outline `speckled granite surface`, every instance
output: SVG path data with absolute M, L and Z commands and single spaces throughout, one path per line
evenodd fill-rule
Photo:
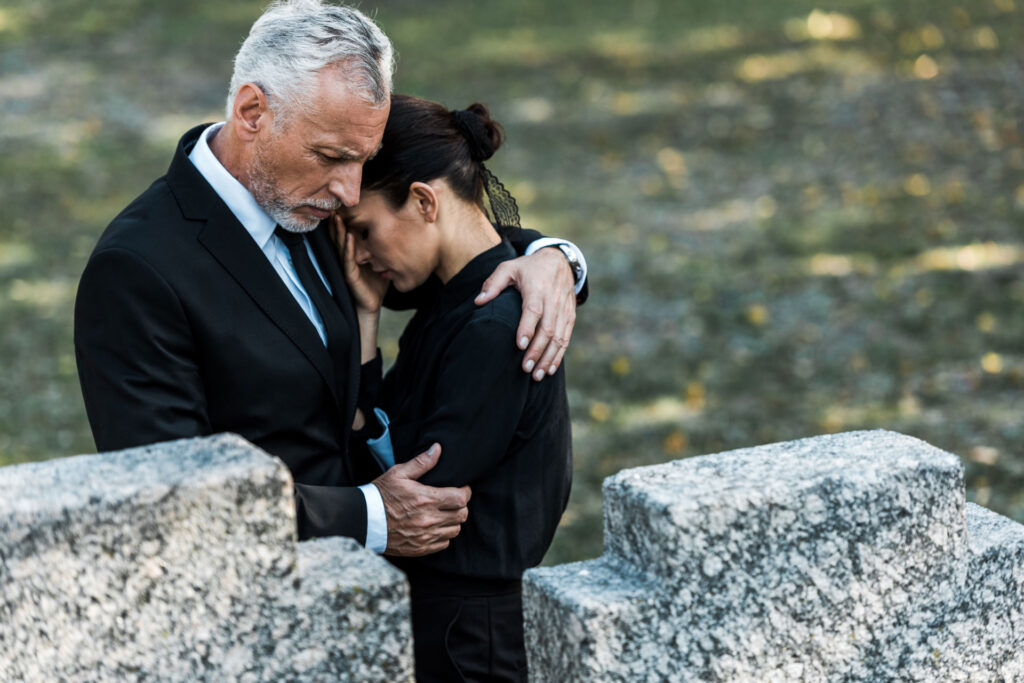
M 237 436 L 221 435 L 112 453 L 0 468 L 0 680 L 411 680 L 412 666 L 407 590 L 402 576 L 381 559 L 343 538 L 296 544 L 291 478 L 283 465 Z
M 688 459 L 619 473 L 604 482 L 605 554 L 598 560 L 528 571 L 523 592 L 531 679 L 540 681 L 727 680 L 805 681 L 830 680 L 1024 680 L 1024 527 L 976 506 L 965 507 L 963 474 L 959 459 L 918 440 L 882 430 L 820 437 Z

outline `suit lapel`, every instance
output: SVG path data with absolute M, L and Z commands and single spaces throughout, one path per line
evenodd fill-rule
M 340 405 L 329 355 L 314 327 L 256 243 L 225 205 L 219 202 L 209 208 L 206 224 L 197 239 L 238 283 L 262 311 L 298 348 L 328 384 L 336 402 Z
M 210 124 L 200 124 L 189 131 L 181 138 L 166 178 L 186 219 L 206 222 L 197 239 L 239 284 L 268 318 L 288 337 L 316 369 L 328 386 L 338 408 L 342 406 L 329 354 L 316 330 L 256 243 L 190 161 L 188 155 L 202 131 Z M 353 330 L 357 330 L 354 312 L 336 257 L 321 257 L 325 240 L 330 241 L 321 227 L 312 234 L 321 233 L 316 257 L 323 268 L 336 298 Z M 355 391 L 350 391 L 347 403 L 354 404 L 358 383 L 358 372 L 352 372 L 356 382 Z M 357 342 L 352 344 L 355 350 L 355 368 L 359 368 L 359 346 Z M 355 408 L 345 405 L 345 416 L 353 414 Z M 311 239 L 311 245 L 319 242 Z

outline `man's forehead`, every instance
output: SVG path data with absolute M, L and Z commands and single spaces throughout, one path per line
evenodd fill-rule
M 358 94 L 347 88 L 340 91 L 328 92 L 321 91 L 308 106 L 303 108 L 297 119 L 304 129 L 304 136 L 311 141 L 327 145 L 357 147 L 361 153 L 373 153 L 378 149 L 388 114 L 388 107 L 374 107 Z
M 316 86 L 309 109 L 313 111 L 327 107 L 358 111 L 375 118 L 383 113 L 385 119 L 390 106 L 390 97 L 385 97 L 384 101 L 375 103 L 374 98 L 359 78 L 359 74 L 352 74 L 337 66 L 330 66 L 318 71 L 316 78 Z

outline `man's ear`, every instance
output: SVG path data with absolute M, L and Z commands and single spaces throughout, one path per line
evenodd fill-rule
M 439 208 L 439 199 L 436 189 L 429 184 L 418 181 L 410 184 L 409 201 L 414 202 L 414 207 L 425 222 L 432 223 L 436 221 Z
M 245 83 L 240 88 L 235 98 L 232 111 L 232 124 L 239 139 L 250 141 L 258 136 L 259 132 L 273 124 L 273 114 L 270 110 L 266 95 L 260 87 L 253 83 Z

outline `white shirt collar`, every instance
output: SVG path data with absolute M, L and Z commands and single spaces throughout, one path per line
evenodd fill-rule
M 223 166 L 209 147 L 208 138 L 218 132 L 224 126 L 224 121 L 209 126 L 200 135 L 189 157 L 193 164 L 256 242 L 262 250 L 273 235 L 277 223 L 262 210 L 248 190 L 233 176 Z

